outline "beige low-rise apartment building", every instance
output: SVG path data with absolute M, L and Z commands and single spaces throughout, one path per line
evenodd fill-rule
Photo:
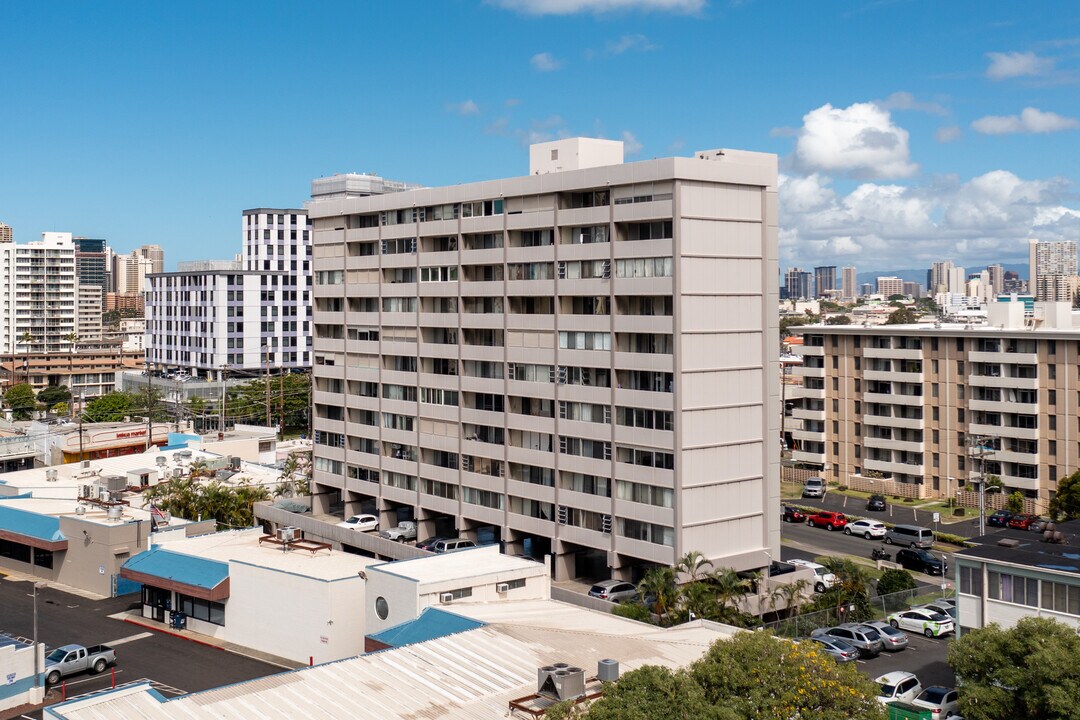
M 802 386 L 788 389 L 787 397 L 795 402 L 787 426 L 793 441 L 792 459 L 822 469 L 843 484 L 853 476 L 885 478 L 921 486 L 918 496 L 951 497 L 959 490 L 977 489 L 980 475 L 998 475 L 1008 492 L 1019 491 L 1044 513 L 1060 479 L 1080 467 L 1080 434 L 1076 431 L 1080 409 L 1080 318 L 1066 303 L 1036 303 L 1033 315 L 1025 315 L 1023 302 L 991 302 L 986 325 L 953 324 L 804 326 L 794 330 L 803 336 L 804 364 L 793 372 L 802 376 Z
M 621 143 L 576 138 L 533 146 L 529 176 L 361 197 L 318 193 L 307 207 L 314 226 L 314 511 L 376 512 L 385 528 L 408 516 L 419 520 L 421 535 L 450 533 L 503 542 L 508 553 L 551 554 L 556 578 L 606 574 L 635 579 L 649 564 L 670 564 L 689 550 L 739 570 L 765 567 L 779 550 L 779 401 L 777 307 L 776 156 L 719 149 L 692 156 L 623 163 Z

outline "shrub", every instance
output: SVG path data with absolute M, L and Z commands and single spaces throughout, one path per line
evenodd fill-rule
M 877 581 L 877 592 L 878 596 L 887 595 L 916 588 L 917 584 L 912 575 L 907 570 L 901 569 L 886 569 Z

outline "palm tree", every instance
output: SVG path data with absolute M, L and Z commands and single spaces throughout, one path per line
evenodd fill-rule
M 79 340 L 80 339 L 77 333 L 73 332 L 69 332 L 64 336 L 64 340 L 69 343 L 69 376 L 73 374 L 73 356 L 76 351 Z M 73 386 L 69 379 L 69 385 Z
M 662 617 L 675 608 L 677 597 L 675 570 L 670 567 L 658 566 L 649 569 L 644 575 L 638 585 L 638 592 L 642 598 L 650 597 L 654 598 L 653 611 Z
M 695 580 L 680 587 L 680 596 L 682 609 L 686 611 L 688 616 L 692 615 L 699 619 L 718 620 L 722 614 L 720 606 L 718 602 L 716 590 L 706 583 Z
M 719 603 L 722 609 L 730 606 L 733 610 L 738 610 L 737 599 L 751 591 L 751 581 L 741 578 L 732 568 L 720 568 L 707 576 L 707 581 L 715 589 Z
M 805 595 L 810 586 L 810 582 L 805 579 L 799 579 L 793 582 L 781 584 L 777 588 L 785 602 L 785 608 L 789 611 L 789 615 L 798 615 Z
M 676 563 L 675 567 L 678 572 L 688 577 L 689 582 L 697 582 L 707 575 L 713 566 L 711 561 L 698 551 L 694 550 L 688 552 Z
M 197 459 L 192 462 L 189 468 L 189 478 L 198 478 L 210 475 L 208 467 L 205 461 L 200 459 Z

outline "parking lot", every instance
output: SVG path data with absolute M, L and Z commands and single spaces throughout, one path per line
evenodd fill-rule
M 113 646 L 117 655 L 116 667 L 98 675 L 80 675 L 71 677 L 64 685 L 68 698 L 111 688 L 114 682 L 119 685 L 148 680 L 166 697 L 208 689 L 272 674 L 284 670 L 278 666 L 162 633 L 149 631 L 142 627 L 108 617 L 129 609 L 138 601 L 138 595 L 95 601 L 72 595 L 47 587 L 38 590 L 38 638 L 50 648 L 68 644 L 92 645 L 103 644 Z M 31 583 L 0 579 L 0 632 L 32 639 L 34 607 Z M 51 702 L 59 702 L 61 693 L 58 688 L 52 695 Z M 41 717 L 40 712 L 27 717 Z

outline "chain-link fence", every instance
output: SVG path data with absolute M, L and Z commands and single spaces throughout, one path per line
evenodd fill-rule
M 914 606 L 930 603 L 943 598 L 952 596 L 952 592 L 935 585 L 921 585 L 917 588 L 885 595 L 868 598 L 869 607 L 859 608 L 851 605 L 804 613 L 796 613 L 785 619 L 764 624 L 764 628 L 778 636 L 791 637 L 809 636 L 815 629 L 828 627 L 847 622 L 859 622 L 875 618 L 883 618 L 888 615 Z M 871 617 L 867 617 L 867 609 Z

